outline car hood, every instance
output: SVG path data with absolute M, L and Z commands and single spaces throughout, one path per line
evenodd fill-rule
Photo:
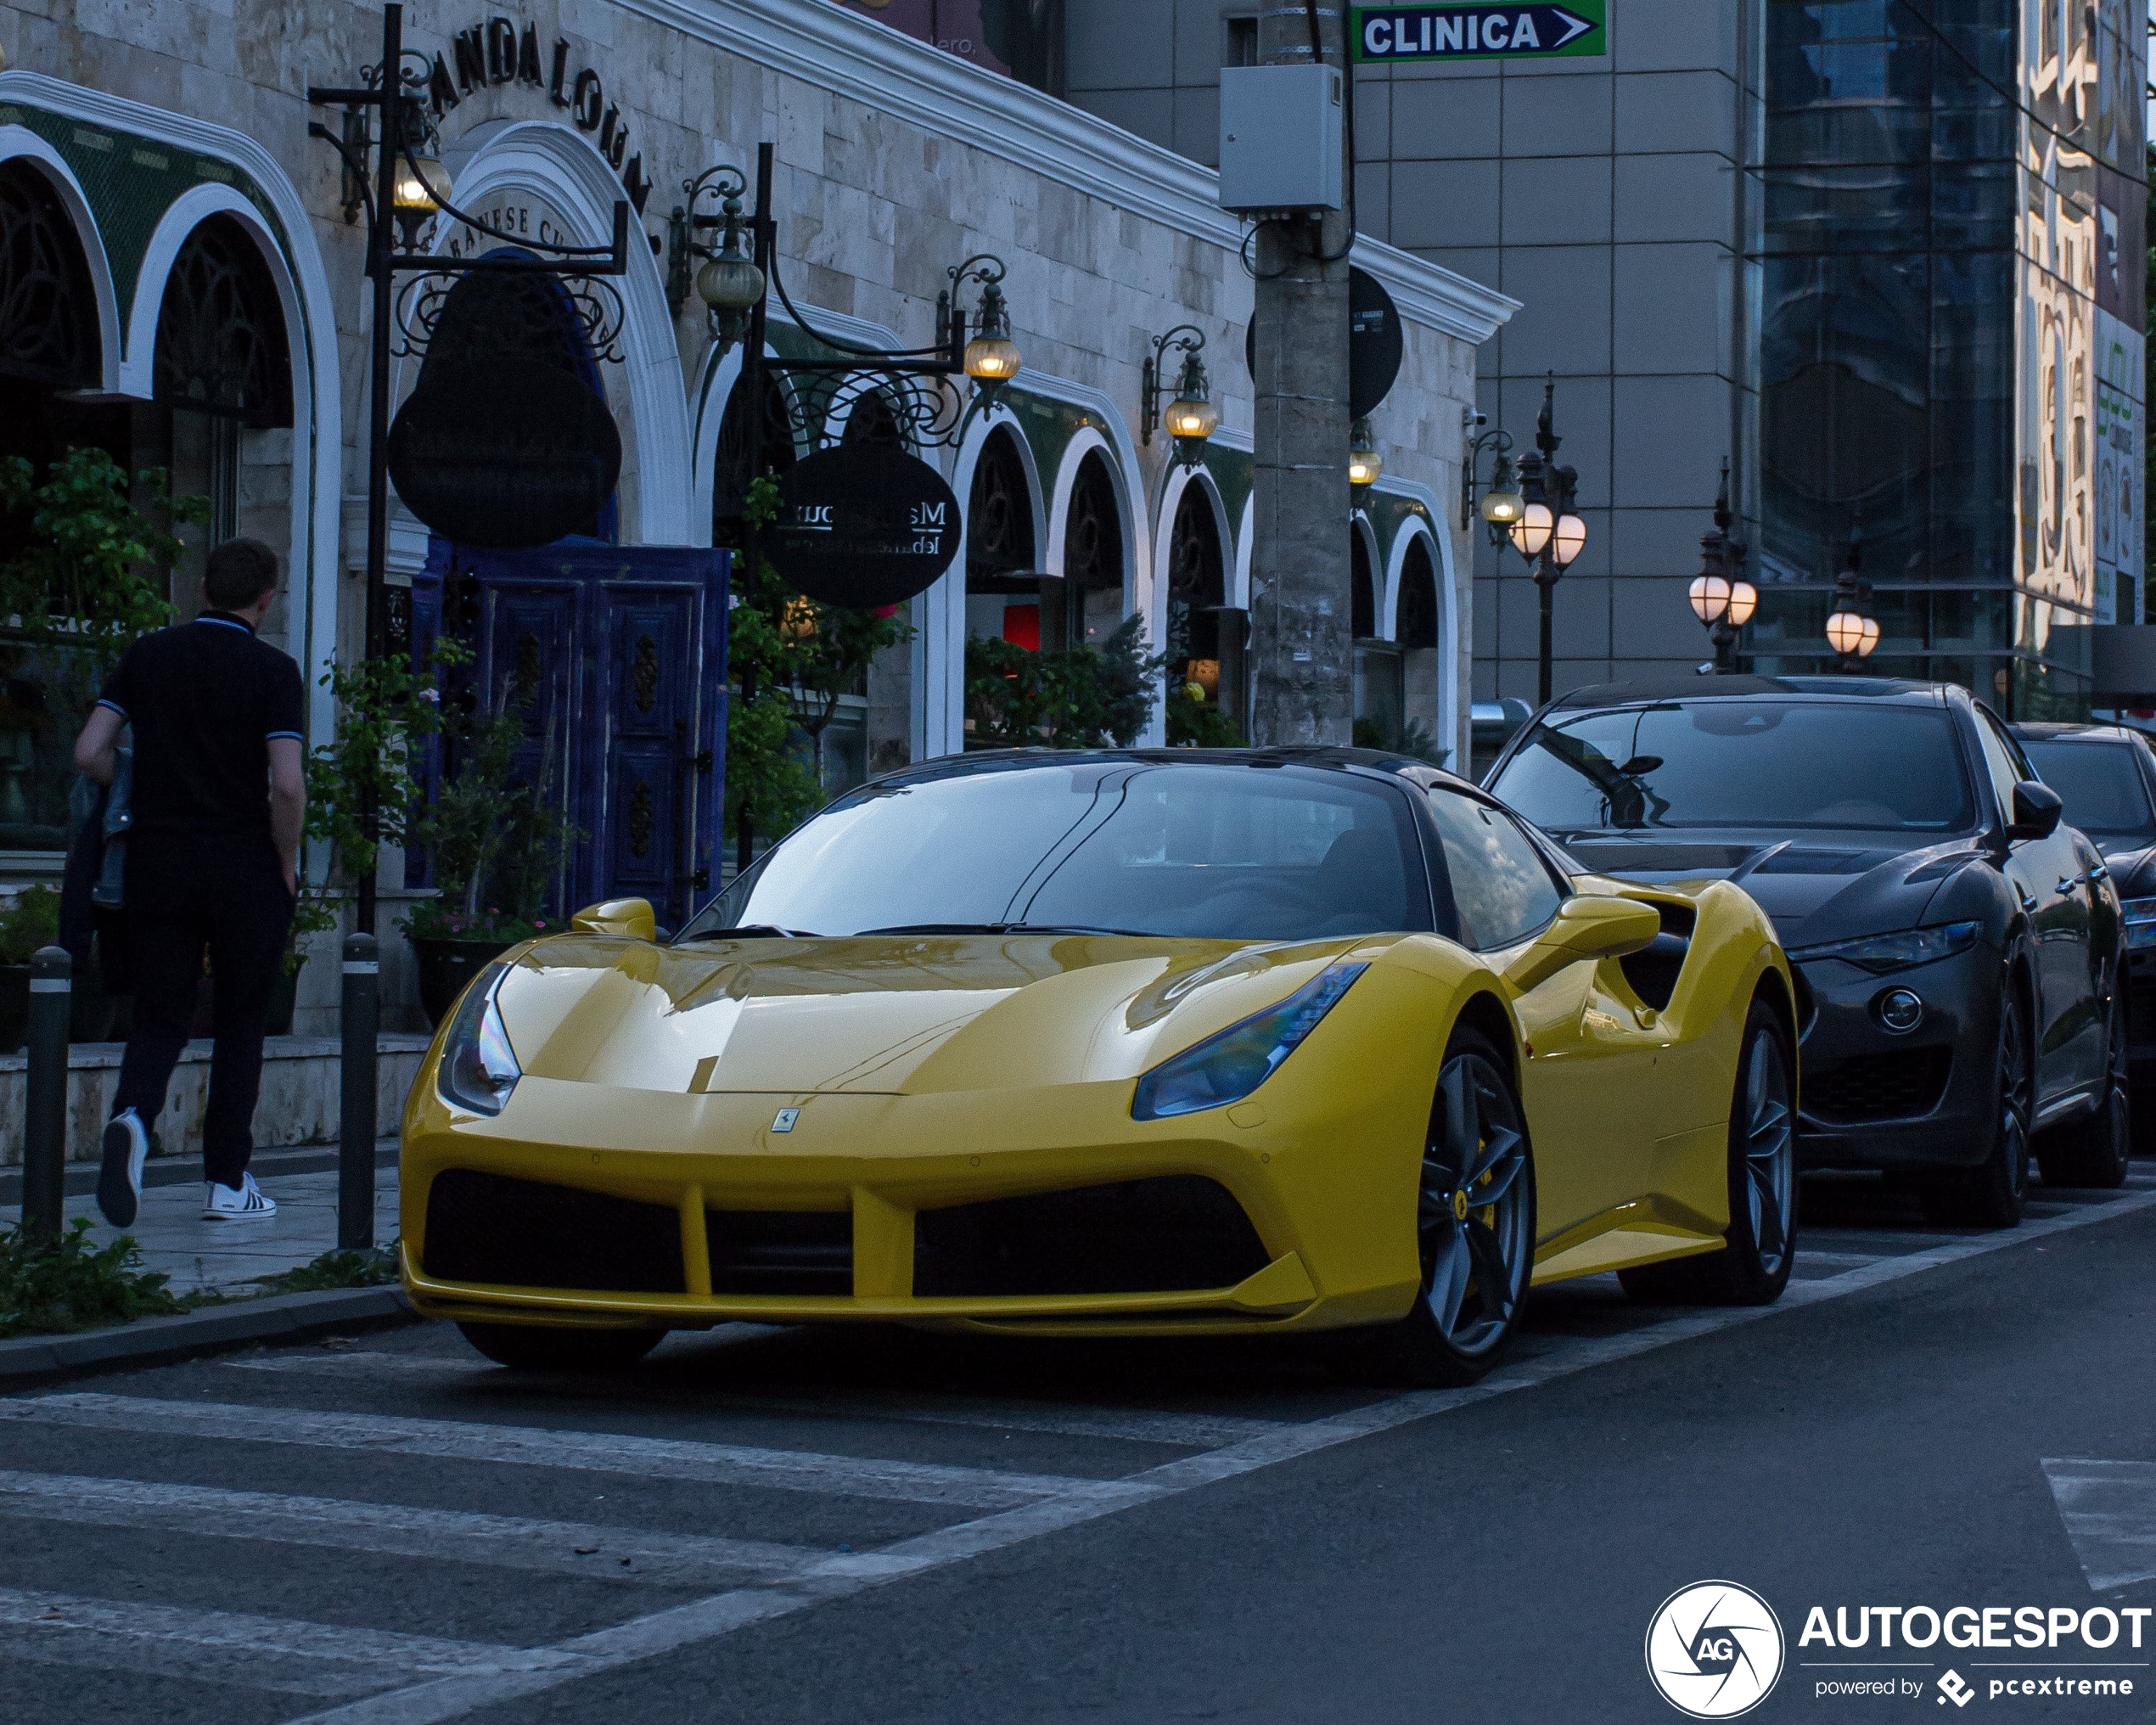
M 1799 834 L 1687 830 L 1680 837 L 1595 830 L 1555 834 L 1569 854 L 1587 868 L 1619 878 L 1653 884 L 1704 878 L 1731 879 L 1742 887 L 1770 916 L 1786 949 L 1901 930 L 1917 924 L 1944 881 L 1961 868 L 1980 862 L 1984 855 L 1972 838 L 1960 837 L 1932 846 L 1906 847 L 1878 833 L 1807 830 Z
M 898 1093 L 1049 1085 L 1133 1076 L 1167 1054 L 1290 993 L 1349 947 L 1384 943 L 1337 940 L 1292 945 L 1088 936 L 1000 935 L 708 941 L 679 947 L 575 935 L 537 942 L 515 956 L 497 998 L 521 1069 L 536 1076 L 676 1093 Z
M 2149 846 L 2135 840 L 2116 841 L 2092 838 L 2102 852 L 2120 899 L 2156 896 L 2156 846 Z

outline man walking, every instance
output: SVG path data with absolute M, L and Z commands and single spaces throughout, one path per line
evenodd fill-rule
M 97 783 L 112 783 L 121 728 L 132 729 L 133 755 L 124 893 L 135 1009 L 111 1121 L 105 1130 L 97 1201 L 108 1222 L 131 1227 L 137 1215 L 149 1138 L 189 1030 L 206 948 L 213 981 L 213 1051 L 204 1139 L 206 1220 L 262 1219 L 277 1210 L 248 1172 L 269 1003 L 282 966 L 295 902 L 304 806 L 302 677 L 293 659 L 255 638 L 278 589 L 278 557 L 261 541 L 240 537 L 216 547 L 207 561 L 205 611 L 194 620 L 138 639 L 122 657 L 76 745 L 76 765 Z

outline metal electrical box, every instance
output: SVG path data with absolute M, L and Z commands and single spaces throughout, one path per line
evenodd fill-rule
M 1227 210 L 1245 213 L 1337 210 L 1343 205 L 1343 82 L 1339 68 L 1313 65 L 1224 68 L 1221 75 L 1220 204 Z

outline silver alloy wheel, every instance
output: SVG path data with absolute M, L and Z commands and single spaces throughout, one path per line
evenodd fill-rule
M 1770 1279 L 1780 1273 L 1788 1250 L 1788 1221 L 1792 1211 L 1794 1179 L 1794 1124 L 1789 1082 L 1780 1037 L 1763 1027 L 1755 1033 L 1748 1061 L 1745 1104 L 1744 1157 L 1750 1225 L 1762 1274 Z
M 1418 1218 L 1425 1301 L 1440 1334 L 1457 1353 L 1471 1357 L 1487 1352 L 1502 1340 L 1524 1295 L 1532 1248 L 1527 1143 L 1517 1104 L 1502 1075 L 1483 1054 L 1471 1050 L 1455 1055 L 1441 1070 L 1439 1088 L 1443 1105 L 1423 1158 Z

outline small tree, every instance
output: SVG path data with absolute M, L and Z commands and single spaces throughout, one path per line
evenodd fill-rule
M 1134 741 L 1150 717 L 1153 695 L 1165 660 L 1146 653 L 1142 618 L 1129 616 L 1098 647 L 1088 642 L 1063 652 L 1037 653 L 998 638 L 970 638 L 966 645 L 966 703 L 976 739 L 1019 746 L 1044 744 L 1064 748 L 1085 748 L 1108 743 L 1126 745 Z

